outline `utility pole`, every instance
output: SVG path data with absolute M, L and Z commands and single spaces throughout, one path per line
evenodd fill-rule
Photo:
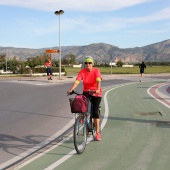
M 7 74 L 7 55 L 8 53 L 6 49 L 5 61 L 6 63 L 6 76 Z
M 113 57 L 113 53 L 111 53 L 111 75 L 112 73 L 112 63 Z
M 62 10 L 58 11 L 55 11 L 55 15 L 58 15 L 59 17 L 59 78 L 61 81 L 61 51 L 60 38 L 60 15 L 64 14 L 64 11 Z

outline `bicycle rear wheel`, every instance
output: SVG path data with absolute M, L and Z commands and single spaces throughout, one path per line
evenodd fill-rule
M 79 115 L 76 120 L 74 127 L 74 132 L 73 136 L 74 140 L 74 145 L 77 152 L 79 154 L 83 153 L 84 149 L 85 151 L 87 137 L 86 134 L 86 122 L 84 122 L 84 117 Z

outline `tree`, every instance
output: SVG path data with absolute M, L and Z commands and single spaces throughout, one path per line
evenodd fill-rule
M 76 62 L 76 56 L 73 54 L 69 54 L 65 56 L 62 58 L 62 64 L 75 64 Z
M 49 55 L 45 53 L 39 56 L 33 57 L 28 58 L 26 62 L 25 61 L 25 66 L 27 66 L 27 65 L 32 68 L 35 68 L 37 66 L 41 66 L 45 64 L 45 62 L 49 57 Z
M 122 67 L 122 66 L 124 63 L 120 60 L 116 63 L 117 67 Z
M 52 62 L 52 66 L 60 67 L 59 66 L 59 61 L 53 60 Z
M 23 68 L 23 62 L 19 60 L 18 60 L 16 56 L 14 56 L 13 59 L 8 60 L 7 62 L 8 70 L 12 71 L 14 74 L 19 72 L 17 71 L 21 69 L 22 66 Z
M 6 67 L 5 63 L 5 59 L 6 55 L 2 54 L 4 55 L 0 55 L 0 69 L 4 69 L 4 71 Z
M 35 58 L 31 57 L 33 58 L 28 58 L 26 63 L 30 68 L 34 68 L 36 66 L 35 63 Z

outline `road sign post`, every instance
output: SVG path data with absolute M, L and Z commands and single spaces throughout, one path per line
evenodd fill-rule
M 52 62 L 51 55 L 53 53 L 60 53 L 60 50 L 48 49 L 46 51 L 47 54 L 50 54 L 50 59 Z M 59 69 L 59 74 L 61 74 L 61 71 Z
M 47 48 L 46 53 L 51 53 L 49 54 L 54 53 L 59 53 L 60 51 L 61 50 L 48 49 Z

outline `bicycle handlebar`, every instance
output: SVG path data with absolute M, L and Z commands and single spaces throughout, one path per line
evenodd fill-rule
M 83 95 L 82 94 L 77 92 L 73 90 L 73 91 L 68 94 L 69 95 L 75 94 L 79 95 Z M 87 93 L 91 95 L 95 93 L 96 93 L 96 91 L 90 90 L 88 90 Z
M 71 91 L 69 95 L 75 94 L 79 95 L 81 94 L 73 90 L 72 93 Z

